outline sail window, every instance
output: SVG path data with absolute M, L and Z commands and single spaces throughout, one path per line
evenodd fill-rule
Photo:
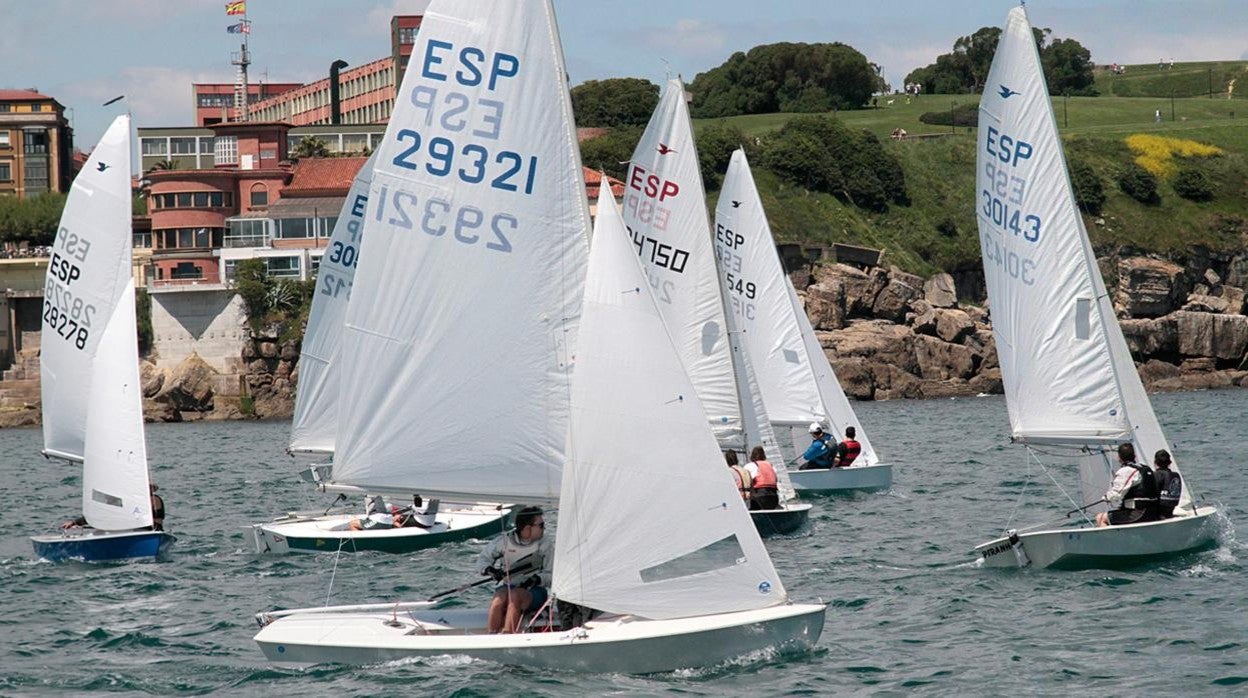
M 1081 299 L 1076 299 L 1075 318 L 1075 333 L 1077 339 L 1086 340 L 1090 338 L 1091 330 L 1091 311 L 1092 303 L 1091 299 Z
M 650 583 L 680 578 L 713 571 L 744 563 L 745 555 L 735 533 L 702 548 L 651 567 L 640 570 L 640 577 L 643 583 Z
M 123 506 L 123 502 L 122 498 L 92 489 L 92 500 L 99 503 L 109 506 L 113 506 L 119 508 Z

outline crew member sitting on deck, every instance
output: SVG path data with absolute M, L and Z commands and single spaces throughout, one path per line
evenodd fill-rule
M 733 473 L 735 482 L 739 493 L 743 501 L 749 504 L 751 500 L 751 494 L 753 482 L 752 475 L 748 469 L 739 465 L 738 457 L 735 450 L 729 449 L 724 454 L 726 462 L 729 468 Z
M 835 439 L 830 435 L 824 433 L 821 427 L 816 421 L 809 426 L 809 431 L 813 440 L 812 444 L 802 455 L 806 462 L 801 465 L 800 470 L 817 469 L 827 469 L 832 467 L 837 451 L 837 444 Z
M 1164 448 L 1155 452 L 1154 465 L 1159 501 L 1159 518 L 1173 518 L 1173 512 L 1179 501 L 1182 489 L 1181 478 L 1179 473 L 1170 469 L 1172 462 L 1171 456 Z
M 492 577 L 497 583 L 488 613 L 488 631 L 492 633 L 520 632 L 524 614 L 538 612 L 547 601 L 554 554 L 552 541 L 544 537 L 545 527 L 542 508 L 527 505 L 516 514 L 514 531 L 495 538 L 483 549 L 476 561 L 477 573 Z
M 838 445 L 832 467 L 847 467 L 851 466 L 861 452 L 861 446 L 859 442 L 855 440 L 856 432 L 855 427 L 848 425 L 845 429 L 845 440 Z
M 1097 514 L 1096 521 L 1098 526 L 1130 524 L 1156 520 L 1158 516 L 1157 512 L 1158 500 L 1156 479 L 1150 467 L 1135 462 L 1135 450 L 1131 443 L 1119 444 L 1118 451 L 1120 466 L 1114 476 L 1113 482 L 1105 495 L 1105 501 L 1112 505 L 1118 505 L 1118 508 Z
M 150 502 L 152 514 L 152 525 L 144 530 L 163 531 L 163 522 L 165 518 L 165 508 L 163 500 L 160 496 L 156 494 L 159 488 L 155 483 L 149 483 Z M 88 523 L 85 516 L 79 516 L 74 519 L 66 521 L 61 524 L 61 529 L 66 529 L 82 527 L 87 527 Z
M 771 510 L 779 508 L 779 497 L 777 485 L 777 476 L 774 468 L 766 459 L 764 449 L 760 446 L 755 446 L 750 452 L 750 461 L 745 467 L 749 472 L 752 480 L 751 485 L 752 489 L 749 502 L 749 510 Z

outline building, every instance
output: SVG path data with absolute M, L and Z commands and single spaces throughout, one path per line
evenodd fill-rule
M 53 98 L 33 90 L 0 89 L 0 195 L 14 195 L 20 198 L 28 198 L 47 192 L 67 192 L 73 179 L 72 156 L 73 146 L 72 131 L 64 114 L 65 108 Z
M 228 120 L 233 111 L 235 91 L 235 85 L 231 83 L 196 83 L 192 85 L 195 120 L 197 126 L 204 127 Z M 302 83 L 260 83 L 248 85 L 248 104 L 252 105 L 273 98 L 290 91 L 302 87 Z
M 339 72 L 332 69 L 329 76 L 250 106 L 250 119 L 266 121 L 281 121 L 294 125 L 329 124 L 341 123 L 352 124 L 385 123 L 393 108 L 394 97 L 397 92 L 393 58 L 385 57 L 352 69 Z M 331 76 L 337 74 L 339 110 L 336 116 L 333 110 L 335 98 L 334 85 Z
M 415 40 L 423 19 L 419 14 L 412 16 L 392 16 L 390 29 L 392 52 L 391 58 L 397 68 L 395 83 L 396 88 L 402 84 L 402 80 L 409 62 Z

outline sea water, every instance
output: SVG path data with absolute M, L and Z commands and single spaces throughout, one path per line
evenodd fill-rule
M 1222 547 L 1137 569 L 1109 571 L 988 570 L 979 566 L 970 550 L 1005 529 L 1062 517 L 1072 505 L 1020 448 L 1009 445 L 1005 404 L 1000 397 L 855 404 L 858 415 L 881 455 L 895 466 L 893 488 L 886 493 L 816 500 L 810 526 L 793 537 L 768 540 L 767 546 L 791 598 L 829 603 L 824 634 L 815 651 L 795 656 L 751 655 L 718 666 L 643 677 L 550 673 L 452 656 L 364 666 L 271 667 L 253 642 L 255 611 L 283 607 L 420 598 L 471 581 L 479 540 L 410 554 L 257 555 L 244 528 L 290 510 L 329 506 L 332 497 L 311 492 L 282 450 L 290 429 L 286 422 L 149 424 L 149 458 L 168 510 L 167 525 L 179 539 L 166 563 L 52 564 L 34 559 L 28 538 L 78 514 L 81 480 L 77 467 L 42 459 L 38 429 L 0 430 L 0 471 L 6 496 L 0 520 L 0 695 L 108 693 L 278 695 L 543 695 L 626 694 L 763 695 L 919 692 L 962 695 L 1041 694 L 1214 693 L 1248 689 L 1248 551 L 1233 528 L 1248 525 L 1248 452 L 1245 442 L 1248 390 L 1156 395 L 1152 398 L 1184 475 L 1202 501 L 1223 506 Z M 1077 498 L 1077 474 L 1055 467 L 1051 475 Z M 489 592 L 480 588 L 463 596 L 462 603 L 484 604 Z

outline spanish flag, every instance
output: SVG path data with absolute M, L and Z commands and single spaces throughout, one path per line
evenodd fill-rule
M 238 15 L 246 13 L 246 4 L 245 0 L 240 0 L 242 1 L 228 2 L 225 6 L 227 15 Z

